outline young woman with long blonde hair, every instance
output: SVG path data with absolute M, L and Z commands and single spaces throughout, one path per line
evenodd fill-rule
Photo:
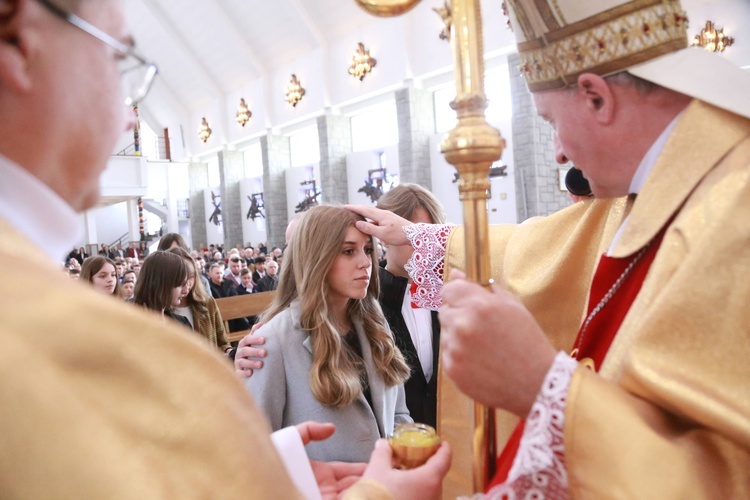
M 379 283 L 372 238 L 358 231 L 354 225 L 361 218 L 342 207 L 320 206 L 311 209 L 302 217 L 287 250 L 275 299 L 263 316 L 259 334 L 265 336 L 268 353 L 263 368 L 245 382 L 275 430 L 309 420 L 334 423 L 337 428 L 333 436 L 325 441 L 307 444 L 306 452 L 314 460 L 364 462 L 368 460 L 377 439 L 389 435 L 396 424 L 411 421 L 405 404 L 403 382 L 409 377 L 409 370 L 391 335 L 378 302 Z

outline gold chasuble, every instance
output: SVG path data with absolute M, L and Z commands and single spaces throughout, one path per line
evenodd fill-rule
M 642 286 L 619 330 L 597 374 L 579 366 L 570 384 L 565 419 L 565 458 L 571 496 L 587 498 L 750 498 L 750 281 L 750 121 L 695 100 L 682 115 L 629 214 L 628 224 L 610 256 L 621 259 L 637 253 L 667 225 L 666 232 Z M 520 297 L 558 349 L 570 351 L 582 321 L 595 265 L 608 247 L 625 214 L 626 199 L 580 202 L 547 218 L 516 226 L 502 226 L 491 229 L 492 268 L 494 280 Z M 472 403 L 441 375 L 438 419 L 441 435 L 454 446 L 454 464 L 444 486 L 445 499 L 470 492 Z M 444 272 L 463 267 L 462 229 L 456 228 L 449 239 Z M 498 411 L 499 450 L 518 419 Z

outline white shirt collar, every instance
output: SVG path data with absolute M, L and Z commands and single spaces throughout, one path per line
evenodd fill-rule
M 55 192 L 24 169 L 0 154 L 0 216 L 13 226 L 55 262 L 62 262 L 69 252 L 83 236 L 83 222 L 81 216 Z

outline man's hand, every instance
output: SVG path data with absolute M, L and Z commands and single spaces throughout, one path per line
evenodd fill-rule
M 375 480 L 390 490 L 394 497 L 399 498 L 439 499 L 441 497 L 442 483 L 444 477 L 450 468 L 451 460 L 451 450 L 447 442 L 443 442 L 435 454 L 423 465 L 417 468 L 409 470 L 398 470 L 393 468 L 392 450 L 386 441 L 381 439 L 377 441 L 369 463 L 362 477 Z
M 439 312 L 441 327 L 440 348 L 444 370 L 462 391 L 474 399 L 490 407 L 506 409 L 523 418 L 527 416 L 546 375 L 553 362 L 556 352 L 531 314 L 519 299 L 499 286 L 494 285 L 488 290 L 477 284 L 465 280 L 465 274 L 454 269 L 450 275 L 450 280 L 442 289 L 443 306 Z
M 339 494 L 356 482 L 362 475 L 367 465 L 363 463 L 321 462 L 311 460 L 310 463 L 323 499 L 337 499 Z M 335 425 L 328 423 L 320 423 L 309 421 L 296 426 L 305 445 L 312 441 L 320 441 L 329 438 L 335 431 Z
M 379 209 L 372 207 L 356 205 L 346 205 L 346 208 L 371 220 L 371 222 L 357 221 L 355 226 L 363 233 L 377 237 L 386 244 L 391 245 L 411 245 L 405 234 L 403 228 L 408 225 L 413 225 L 408 220 L 404 219 L 389 211 Z
M 263 368 L 263 361 L 257 358 L 264 358 L 267 354 L 266 350 L 255 346 L 265 344 L 265 338 L 254 333 L 263 325 L 259 322 L 254 325 L 249 334 L 242 338 L 238 344 L 234 362 L 236 371 L 241 377 L 251 377 L 254 371 Z

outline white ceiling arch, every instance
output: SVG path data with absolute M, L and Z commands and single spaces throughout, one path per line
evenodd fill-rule
M 144 115 L 154 130 L 180 128 L 185 132 L 185 155 L 194 155 L 229 144 L 236 144 L 282 126 L 373 95 L 448 71 L 451 64 L 450 51 L 446 43 L 436 38 L 442 24 L 431 8 L 442 6 L 444 0 L 424 0 L 412 11 L 399 18 L 385 19 L 372 17 L 357 7 L 353 0 L 128 0 L 127 18 L 140 52 L 158 64 L 160 70 L 154 92 L 143 104 Z M 706 19 L 712 19 L 735 37 L 735 44 L 723 55 L 740 66 L 750 67 L 750 0 L 681 0 L 691 19 L 690 33 L 698 32 Z M 512 35 L 506 28 L 500 0 L 483 0 L 485 50 L 489 52 L 506 49 L 512 42 Z M 379 61 L 373 76 L 360 84 L 346 74 L 346 67 L 358 41 L 362 41 Z M 299 72 L 304 86 L 313 88 L 296 110 L 283 102 L 283 88 L 293 72 Z M 202 116 L 207 116 L 218 137 L 213 144 L 203 146 L 194 136 Z M 245 97 L 253 111 L 253 120 L 242 130 L 234 123 L 234 112 L 241 97 Z

